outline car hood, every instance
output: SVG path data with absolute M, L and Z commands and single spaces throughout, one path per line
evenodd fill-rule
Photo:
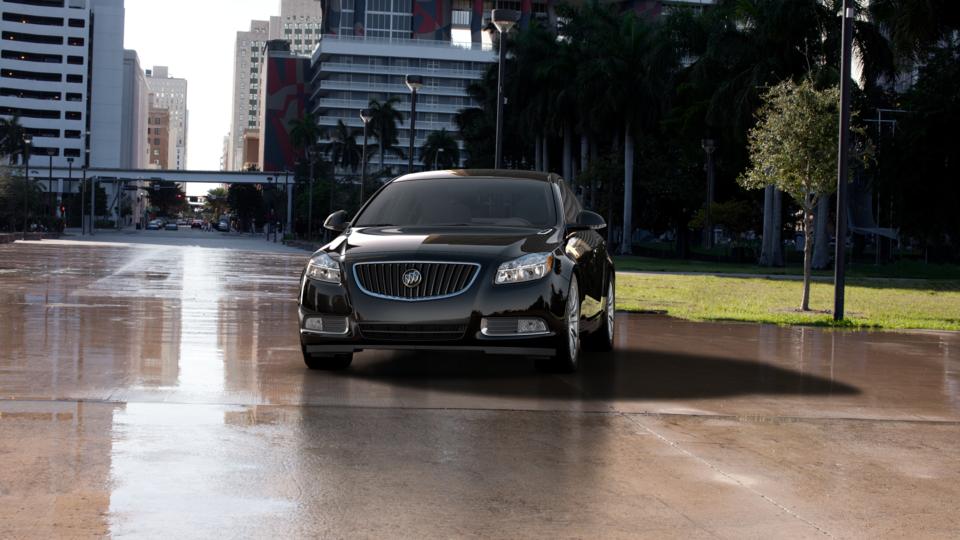
M 503 227 L 372 227 L 349 230 L 322 250 L 332 254 L 337 252 L 344 262 L 399 259 L 422 260 L 442 258 L 450 260 L 467 260 L 477 262 L 512 259 L 528 253 L 546 252 L 554 250 L 560 243 L 560 233 L 556 228 L 542 229 Z

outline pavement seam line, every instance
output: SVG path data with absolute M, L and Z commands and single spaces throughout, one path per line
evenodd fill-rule
M 625 417 L 629 422 L 655 437 L 665 444 L 700 463 L 744 489 L 758 496 L 763 500 L 796 519 L 812 527 L 824 535 L 832 538 L 836 537 L 819 525 L 805 518 L 769 496 L 745 484 L 738 479 L 710 461 L 697 455 L 681 446 L 678 442 L 671 440 L 633 418 L 634 415 L 627 413 L 620 413 L 620 416 Z
M 59 403 L 64 402 L 98 404 L 152 404 L 243 407 L 284 407 L 307 408 L 404 410 L 504 412 L 521 412 L 551 414 L 618 415 L 635 417 L 712 419 L 729 420 L 741 423 L 746 419 L 759 421 L 768 420 L 780 420 L 788 422 L 827 422 L 894 423 L 919 424 L 938 426 L 960 426 L 960 421 L 871 418 L 771 416 L 688 413 L 665 413 L 645 411 L 634 412 L 612 409 L 592 410 L 548 409 L 516 408 L 419 406 L 357 405 L 305 403 L 256 403 L 155 400 L 129 400 L 113 399 L 114 392 L 109 397 L 96 399 L 63 397 L 55 398 L 20 397 L 0 397 L 0 403 Z

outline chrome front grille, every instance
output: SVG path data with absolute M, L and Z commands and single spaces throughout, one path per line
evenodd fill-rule
M 353 272 L 356 283 L 364 293 L 383 298 L 407 301 L 419 301 L 446 298 L 461 294 L 470 287 L 479 274 L 481 265 L 474 263 L 421 261 L 396 261 L 392 262 L 369 262 L 353 264 Z M 415 270 L 421 278 L 413 287 L 404 283 L 404 275 Z

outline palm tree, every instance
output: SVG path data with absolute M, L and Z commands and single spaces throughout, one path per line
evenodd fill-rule
M 320 129 L 315 116 L 311 113 L 307 113 L 301 118 L 292 120 L 289 125 L 290 136 L 292 144 L 300 150 L 305 158 L 308 150 L 308 149 L 316 145 L 316 141 L 320 135 Z
M 342 120 L 338 120 L 337 126 L 329 132 L 329 142 L 321 146 L 322 151 L 328 154 L 332 163 L 335 167 L 339 167 L 355 172 L 360 164 L 362 157 L 362 145 L 358 145 L 355 138 L 361 133 L 357 130 L 348 128 Z
M 371 131 L 379 147 L 379 157 L 381 173 L 385 170 L 384 159 L 385 153 L 390 152 L 401 158 L 405 157 L 403 151 L 397 147 L 398 141 L 398 124 L 403 121 L 403 114 L 394 107 L 399 102 L 399 98 L 395 96 L 381 102 L 375 99 L 371 99 L 368 106 L 372 113 L 372 119 L 370 123 Z
M 22 154 L 24 147 L 23 138 L 25 133 L 17 115 L 10 118 L 0 118 L 0 158 L 7 157 L 12 161 L 15 156 Z
M 459 147 L 455 138 L 445 128 L 440 130 L 429 133 L 424 144 L 421 148 L 421 162 L 428 168 L 451 169 L 457 167 L 460 162 L 460 156 Z

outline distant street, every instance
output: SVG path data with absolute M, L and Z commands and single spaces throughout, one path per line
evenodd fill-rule
M 94 237 L 0 245 L 0 538 L 121 535 L 174 538 L 247 537 L 388 537 L 693 538 L 864 537 L 955 538 L 960 536 L 960 333 L 876 333 L 740 324 L 701 324 L 648 315 L 618 314 L 616 353 L 586 356 L 581 374 L 540 376 L 528 359 L 374 351 L 358 354 L 350 371 L 336 373 L 311 372 L 304 368 L 298 342 L 296 295 L 300 271 L 309 254 L 252 236 L 183 230 L 100 232 Z

